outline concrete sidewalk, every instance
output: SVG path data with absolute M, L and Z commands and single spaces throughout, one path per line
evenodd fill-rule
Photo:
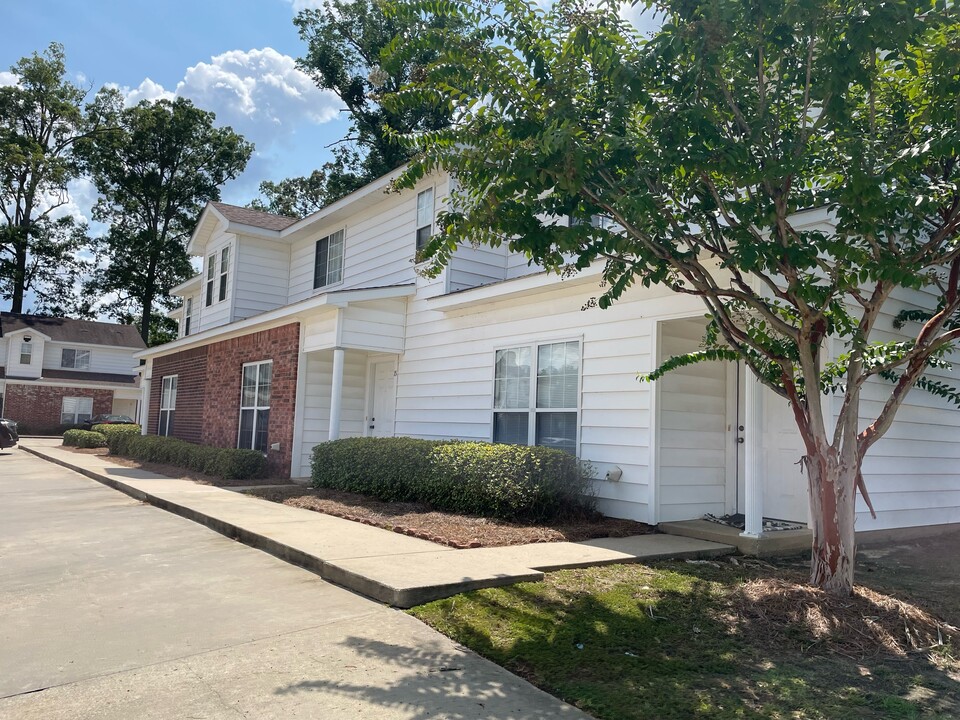
M 120 465 L 108 457 L 75 453 L 61 447 L 59 439 L 27 439 L 20 442 L 24 450 L 92 478 L 133 497 L 189 519 L 318 574 L 322 578 L 395 607 L 405 608 L 470 590 L 542 579 L 543 571 L 668 558 L 705 558 L 732 553 L 736 549 L 729 545 L 668 535 L 647 535 L 624 538 L 460 550 L 316 512 L 274 503 L 220 488 L 167 477 Z

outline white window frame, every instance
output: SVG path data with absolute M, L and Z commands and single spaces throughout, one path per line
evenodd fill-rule
M 33 352 L 33 343 L 27 340 L 22 340 L 20 346 L 19 361 L 21 365 L 28 365 L 32 364 Z M 26 362 L 24 359 L 26 356 Z
M 176 400 L 178 381 L 178 375 L 162 376 L 161 382 L 160 403 L 157 433 L 158 436 L 170 436 L 175 422 Z M 164 421 L 166 416 L 166 424 Z M 169 387 L 169 394 L 167 391 Z
M 81 396 L 64 396 L 61 400 L 61 414 L 60 419 L 62 425 L 79 425 L 83 420 L 93 417 L 93 398 Z M 66 410 L 68 403 L 75 405 L 70 415 L 72 419 L 67 421 L 63 418 L 68 414 Z M 81 405 L 89 408 L 89 412 L 81 411 Z
M 64 369 L 89 370 L 91 362 L 91 351 L 87 349 L 71 348 L 63 348 L 61 352 L 61 360 L 60 367 Z M 67 364 L 67 353 L 72 351 L 74 360 L 72 364 Z
M 230 260 L 230 246 L 226 245 L 220 250 L 219 257 L 219 285 L 217 302 L 221 302 L 227 300 L 228 283 Z
M 314 251 L 314 271 L 313 286 L 315 290 L 332 286 L 342 282 L 345 256 L 345 228 L 340 228 L 318 239 L 315 244 Z M 327 242 L 323 279 L 320 277 L 318 263 L 321 243 Z M 334 273 L 331 273 L 331 258 L 339 259 L 339 265 Z M 335 248 L 337 252 L 331 254 L 331 248 Z
M 210 307 L 214 302 L 214 291 L 217 255 L 218 254 L 214 253 L 207 256 L 207 267 L 205 289 L 205 306 Z
M 184 316 L 183 335 L 186 336 L 190 335 L 193 316 L 193 297 L 186 297 L 184 303 Z
M 433 227 L 435 219 L 435 188 L 432 186 L 421 191 L 417 194 L 416 211 L 416 220 L 415 243 L 416 250 L 420 251 L 428 244 L 433 233 Z M 421 199 L 428 195 L 429 193 L 429 208 L 426 207 L 427 203 L 425 201 L 421 206 Z M 420 238 L 425 229 L 424 238 Z
M 273 368 L 273 359 L 244 363 L 241 368 L 240 389 L 240 401 L 238 421 L 237 448 L 242 449 L 256 449 L 256 442 L 258 431 L 258 411 L 266 410 L 268 412 L 267 421 L 268 428 L 266 447 L 261 451 L 265 453 L 269 447 L 269 414 L 272 402 Z M 254 405 L 245 405 L 243 398 L 243 377 L 248 367 L 256 367 L 257 382 L 254 388 Z M 259 405 L 260 383 L 260 369 L 262 365 L 271 365 L 270 392 L 270 397 L 267 405 Z M 249 447 L 241 445 L 242 421 L 244 410 L 253 411 L 253 422 Z
M 528 414 L 527 439 L 527 446 L 537 446 L 537 416 L 541 413 L 576 413 L 575 427 L 576 427 L 574 452 L 579 457 L 580 451 L 583 362 L 583 353 L 584 341 L 582 337 L 564 337 L 532 340 L 528 342 L 518 342 L 496 347 L 493 354 L 493 362 L 491 403 L 492 407 L 489 440 L 494 443 L 496 417 L 497 413 Z M 540 347 L 562 344 L 571 342 L 578 342 L 578 366 L 576 396 L 577 404 L 576 408 L 541 408 L 537 406 L 537 370 Z M 529 348 L 531 353 L 529 396 L 526 408 L 499 408 L 495 407 L 496 389 L 496 354 L 501 351 L 522 349 Z

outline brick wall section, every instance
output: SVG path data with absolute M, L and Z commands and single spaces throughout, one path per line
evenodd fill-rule
M 73 387 L 24 384 L 7 381 L 4 393 L 4 415 L 18 422 L 31 433 L 57 430 L 61 424 L 62 398 L 67 397 L 93 397 L 93 415 L 112 413 L 113 391 L 104 389 L 90 389 Z
M 203 443 L 204 410 L 207 381 L 207 359 L 208 347 L 205 346 L 155 360 L 150 390 L 150 413 L 148 419 L 148 434 L 157 434 L 159 419 L 159 411 L 163 376 L 178 375 L 178 386 L 172 436 L 191 442 Z
M 236 447 L 239 424 L 240 391 L 243 364 L 268 360 L 273 360 L 270 417 L 267 443 L 280 443 L 280 451 L 268 451 L 268 466 L 270 474 L 288 478 L 290 473 L 299 347 L 299 323 L 293 323 L 276 328 L 254 333 L 154 360 L 151 389 L 149 432 L 155 434 L 157 430 L 162 376 L 178 374 L 178 390 L 173 434 L 186 440 L 219 447 Z

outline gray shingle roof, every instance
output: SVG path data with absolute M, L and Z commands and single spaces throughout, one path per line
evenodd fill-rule
M 209 203 L 214 207 L 225 217 L 230 221 L 263 229 L 279 231 L 297 222 L 299 218 L 278 215 L 219 202 Z
M 0 337 L 24 329 L 32 329 L 45 335 L 57 342 L 67 342 L 142 349 L 146 347 L 136 328 L 131 325 L 122 325 L 111 323 L 34 315 L 0 312 Z

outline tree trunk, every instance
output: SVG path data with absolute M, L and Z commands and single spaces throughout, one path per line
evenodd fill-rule
M 813 532 L 810 583 L 834 595 L 849 596 L 853 591 L 855 548 L 855 486 L 858 468 L 841 462 L 835 455 L 826 453 L 816 457 L 806 456 L 805 461 L 809 474 L 812 527 Z
M 28 224 L 22 224 L 14 230 L 14 242 L 15 258 L 13 274 L 13 284 L 11 298 L 11 313 L 22 313 L 24 297 L 26 288 L 26 269 L 28 257 L 29 235 L 30 228 Z

